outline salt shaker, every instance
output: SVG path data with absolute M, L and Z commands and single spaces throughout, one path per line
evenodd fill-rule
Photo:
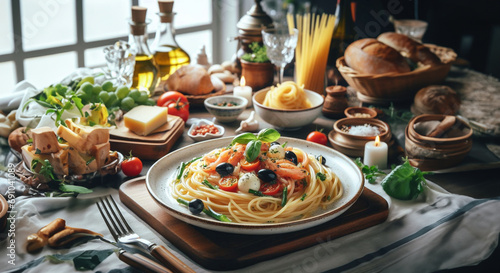
M 348 103 L 346 95 L 347 91 L 346 87 L 337 85 L 331 86 L 326 87 L 326 91 L 327 95 L 325 98 L 325 100 L 322 111 L 325 116 L 331 118 L 340 118 L 344 116 L 344 110 L 348 107 Z

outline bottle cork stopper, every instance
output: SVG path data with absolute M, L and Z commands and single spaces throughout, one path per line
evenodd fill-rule
M 160 13 L 172 13 L 174 2 L 174 0 L 158 0 L 159 9 Z
M 132 9 L 132 21 L 136 23 L 145 23 L 146 19 L 146 16 L 147 8 L 138 6 L 133 6 Z

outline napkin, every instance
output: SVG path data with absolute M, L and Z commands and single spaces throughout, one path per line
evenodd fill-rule
M 388 200 L 390 210 L 387 221 L 376 226 L 336 239 L 318 239 L 318 245 L 271 260 L 259 263 L 233 272 L 409 272 L 431 272 L 476 264 L 488 257 L 497 246 L 500 232 L 500 198 L 486 199 L 478 199 L 450 193 L 428 180 L 428 186 L 416 201 L 401 201 L 390 198 L 379 184 L 367 184 L 365 186 Z M 66 220 L 67 225 L 86 228 L 104 234 L 105 237 L 112 238 L 99 213 L 95 204 L 96 196 L 112 193 L 117 202 L 119 198 L 116 189 L 96 188 L 93 194 L 80 196 L 76 198 L 31 198 L 20 200 L 16 205 L 16 267 L 44 255 L 56 253 L 68 253 L 88 249 L 101 249 L 110 248 L 107 244 L 96 240 L 68 249 L 55 250 L 47 247 L 39 254 L 29 254 L 24 251 L 26 237 L 58 217 Z M 186 257 L 173 246 L 162 239 L 159 235 L 119 202 L 124 214 L 132 228 L 143 237 L 156 243 L 163 244 L 180 259 L 197 272 L 209 272 Z M 25 272 L 48 272 L 55 269 L 61 272 L 70 272 L 75 271 L 71 264 L 54 264 L 47 261 Z M 112 269 L 129 270 L 114 254 L 103 261 L 94 271 L 107 272 Z M 8 241 L 4 239 L 0 244 L 0 256 L 6 257 Z M 15 268 L 9 264 L 5 270 Z

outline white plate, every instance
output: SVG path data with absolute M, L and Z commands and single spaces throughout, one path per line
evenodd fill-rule
M 196 226 L 216 231 L 240 234 L 247 234 L 258 235 L 284 233 L 309 228 L 331 220 L 345 212 L 360 196 L 364 187 L 364 177 L 359 169 L 351 159 L 328 147 L 298 139 L 282 137 L 278 140 L 282 143 L 287 142 L 289 146 L 300 148 L 314 156 L 321 155 L 325 157 L 327 164 L 339 178 L 344 188 L 344 194 L 338 201 L 333 203 L 325 210 L 319 209 L 308 218 L 282 223 L 256 224 L 232 223 L 226 223 L 218 221 L 203 214 L 197 215 L 190 213 L 186 206 L 180 205 L 170 194 L 168 185 L 169 181 L 175 174 L 177 168 L 181 162 L 186 162 L 195 157 L 200 156 L 216 148 L 228 146 L 233 137 L 225 137 L 218 139 L 205 141 L 184 147 L 165 156 L 157 161 L 149 170 L 146 177 L 146 183 L 149 192 L 158 203 L 164 206 L 169 214 L 183 221 Z

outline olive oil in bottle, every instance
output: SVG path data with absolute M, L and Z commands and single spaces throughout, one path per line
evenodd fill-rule
M 173 23 L 175 13 L 172 12 L 174 1 L 163 1 L 158 1 L 160 13 L 157 14 L 160 18 L 160 25 L 159 25 L 152 45 L 152 49 L 154 53 L 154 59 L 159 68 L 159 76 L 162 81 L 167 80 L 169 76 L 182 66 L 190 64 L 190 58 L 187 52 L 184 51 L 177 43 L 175 39 L 175 30 Z
M 148 46 L 147 41 L 148 36 L 146 31 L 148 22 L 146 20 L 146 14 L 147 8 L 135 6 L 132 9 L 132 19 L 130 23 L 131 30 L 129 36 L 129 43 L 134 50 L 135 48 L 136 54 L 133 78 L 131 89 L 137 89 L 149 92 L 149 95 L 152 95 L 158 83 L 158 69 L 153 56 Z

